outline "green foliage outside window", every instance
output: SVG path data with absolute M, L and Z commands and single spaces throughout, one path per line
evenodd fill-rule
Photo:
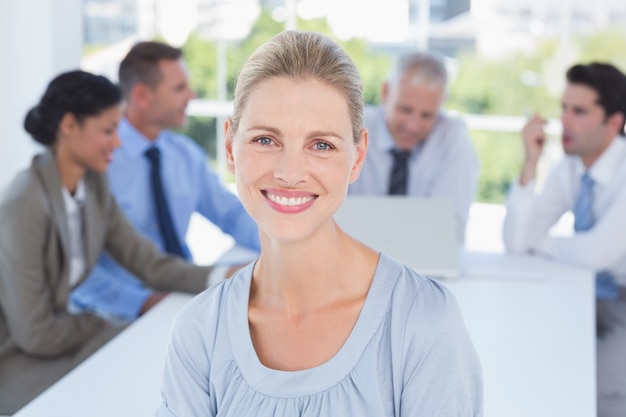
M 505 115 L 522 116 L 537 112 L 548 118 L 558 118 L 560 107 L 560 96 L 564 83 L 564 72 L 572 63 L 596 60 L 611 62 L 622 70 L 626 70 L 626 55 L 622 52 L 626 41 L 626 31 L 619 29 L 609 29 L 589 36 L 573 37 L 571 43 L 564 48 L 558 38 L 539 41 L 532 52 L 513 52 L 497 59 L 484 57 L 474 52 L 457 55 L 457 75 L 452 83 L 445 107 L 464 114 Z M 481 173 L 477 201 L 499 203 L 504 202 L 509 185 L 517 176 L 522 165 L 523 153 L 519 133 L 475 131 L 470 133 L 481 161 Z M 332 37 L 343 46 L 355 62 L 362 75 L 366 104 L 377 104 L 380 99 L 380 88 L 392 63 L 391 56 L 374 49 L 363 39 L 337 40 L 324 18 L 298 22 L 298 29 L 318 31 Z M 217 100 L 217 43 L 201 39 L 197 34 L 191 34 L 184 48 L 192 85 L 200 98 Z M 239 42 L 227 42 L 227 99 L 232 100 L 234 81 L 238 71 L 251 53 L 261 44 L 284 29 L 283 23 L 274 21 L 268 10 L 263 10 L 248 36 Z M 215 158 L 216 129 L 214 117 L 191 117 L 184 131 L 208 151 L 211 157 Z
M 478 201 L 490 203 L 503 203 L 511 183 L 519 176 L 523 160 L 523 148 L 518 133 L 486 131 L 471 131 L 471 137 L 480 159 L 480 168 L 478 196 Z

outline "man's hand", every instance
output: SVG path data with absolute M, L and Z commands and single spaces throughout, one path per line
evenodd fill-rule
M 167 295 L 170 293 L 164 292 L 155 292 L 149 297 L 143 305 L 140 311 L 140 315 L 142 315 L 155 305 L 160 301 Z
M 544 130 L 544 126 L 547 121 L 538 114 L 534 114 L 529 120 L 522 130 L 521 133 L 524 146 L 525 156 L 524 166 L 520 178 L 520 185 L 524 186 L 535 178 L 537 165 L 543 149 L 546 139 L 546 135 Z

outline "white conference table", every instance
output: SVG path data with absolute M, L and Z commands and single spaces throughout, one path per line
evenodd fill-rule
M 596 414 L 595 385 L 595 318 L 592 273 L 537 258 L 505 256 L 499 253 L 464 253 L 462 258 L 463 274 L 458 280 L 445 282 L 458 299 L 468 328 L 482 362 L 484 380 L 486 417 L 592 417 Z M 78 367 L 18 412 L 14 417 L 69 417 L 152 416 L 160 401 L 159 390 L 169 331 L 173 318 L 190 296 L 179 294 L 172 294 Z
M 175 315 L 185 303 L 191 299 L 191 295 L 175 293 L 167 296 L 156 306 L 132 324 L 55 384 L 41 394 L 16 413 L 13 417 L 121 417 L 130 416 L 135 417 L 152 416 L 161 399 L 159 390 L 170 330 Z
M 483 366 L 485 417 L 552 417 L 556 416 L 583 417 L 596 417 L 595 311 L 594 276 L 592 272 L 528 256 L 518 257 L 489 253 L 466 253 L 462 258 L 463 274 L 459 280 L 445 283 L 458 300 L 469 332 L 473 340 Z

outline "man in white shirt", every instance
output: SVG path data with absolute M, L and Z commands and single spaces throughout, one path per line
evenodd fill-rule
M 416 52 L 400 56 L 382 88 L 382 106 L 366 108 L 364 123 L 369 132 L 370 145 L 359 179 L 349 187 L 350 194 L 385 195 L 405 195 L 421 197 L 446 199 L 452 201 L 455 214 L 457 236 L 460 246 L 464 243 L 466 222 L 470 206 L 475 197 L 479 168 L 478 158 L 469 136 L 467 128 L 462 120 L 445 112 L 442 108 L 447 92 L 447 74 L 444 63 L 439 57 L 426 53 Z
M 546 140 L 543 128 L 545 121 L 538 114 L 532 117 L 522 131 L 526 159 L 518 183 L 513 184 L 507 202 L 507 213 L 503 230 L 505 246 L 510 253 L 532 252 L 596 271 L 598 416 L 626 416 L 626 143 L 623 136 L 626 113 L 626 76 L 610 64 L 593 63 L 586 65 L 575 65 L 567 71 L 567 84 L 562 99 L 562 145 L 565 156 L 554 168 L 548 177 L 541 193 L 535 194 L 535 180 L 538 162 Z M 550 237 L 549 230 L 562 215 L 570 209 L 575 215 L 575 234 L 571 237 Z

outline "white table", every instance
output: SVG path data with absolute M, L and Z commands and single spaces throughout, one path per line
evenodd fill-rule
M 76 368 L 20 410 L 14 417 L 137 417 L 152 416 L 160 402 L 160 387 L 170 330 L 174 317 L 179 310 L 192 296 L 185 294 L 171 294 Z
M 444 282 L 456 295 L 483 365 L 486 417 L 590 417 L 595 416 L 595 346 L 593 282 L 593 273 L 534 258 L 519 258 L 487 253 L 470 253 L 463 256 L 463 277 L 457 280 Z M 17 413 L 15 417 L 69 417 L 152 416 L 160 400 L 159 389 L 169 330 L 175 314 L 190 297 L 173 293 L 85 362 Z
M 562 265 L 537 258 L 509 256 L 485 253 L 468 253 L 462 258 L 463 274 L 460 280 L 445 283 L 457 297 L 468 329 L 482 362 L 485 397 L 485 417 L 551 417 L 556 416 L 591 417 L 596 415 L 595 319 L 594 276 L 592 272 Z

